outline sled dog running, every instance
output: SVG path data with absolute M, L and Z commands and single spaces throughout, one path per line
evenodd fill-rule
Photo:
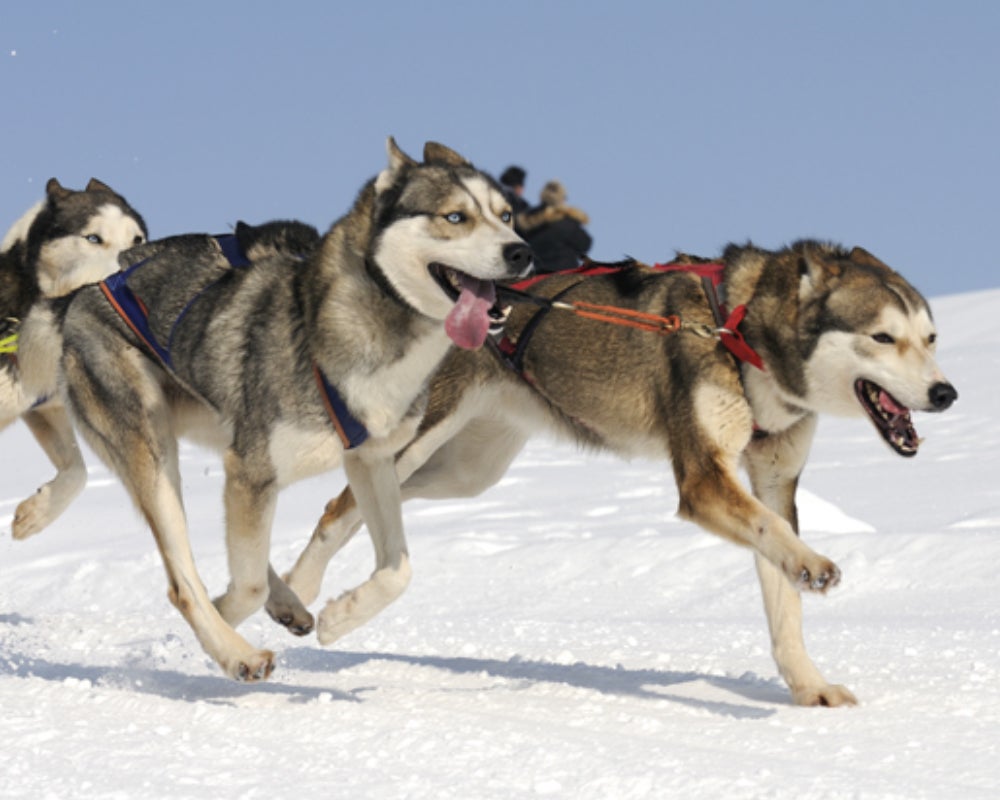
M 67 190 L 54 177 L 47 182 L 45 199 L 34 205 L 12 227 L 0 244 L 0 430 L 22 417 L 57 470 L 57 475 L 16 507 L 12 527 L 12 538 L 23 539 L 36 533 L 52 522 L 81 491 L 86 483 L 86 470 L 66 411 L 56 396 L 47 400 L 26 392 L 21 382 L 21 363 L 18 352 L 19 328 L 32 306 L 41 299 L 60 297 L 85 284 L 100 280 L 118 269 L 118 253 L 147 240 L 147 227 L 142 217 L 119 194 L 98 179 L 91 179 L 83 191 Z
M 928 303 L 905 279 L 864 250 L 805 240 L 775 253 L 752 246 L 728 246 L 719 264 L 728 308 L 746 307 L 740 331 L 763 368 L 737 360 L 716 339 L 697 334 L 719 326 L 702 280 L 689 271 L 659 271 L 638 264 L 599 275 L 557 274 L 532 284 L 530 294 L 571 304 L 591 303 L 655 315 L 678 315 L 682 329 L 663 337 L 630 328 L 601 324 L 561 310 L 518 305 L 505 326 L 507 359 L 487 352 L 452 352 L 432 381 L 429 405 L 418 433 L 397 461 L 403 499 L 474 496 L 497 482 L 531 435 L 544 432 L 623 455 L 670 459 L 679 491 L 679 515 L 754 552 L 775 661 L 797 704 L 838 706 L 857 702 L 848 688 L 828 682 L 807 655 L 802 633 L 800 591 L 825 592 L 840 581 L 839 568 L 799 539 L 794 495 L 820 413 L 867 416 L 880 436 L 901 456 L 914 456 L 919 445 L 910 410 L 943 411 L 958 397 L 935 362 L 935 329 Z M 326 564 L 360 526 L 362 518 L 349 489 L 329 503 L 306 548 L 287 577 L 289 587 L 307 604 L 316 599 Z M 324 607 L 317 624 L 320 641 L 328 644 L 349 629 L 350 592 Z M 275 619 L 292 614 L 275 595 L 268 608 Z M 753 496 L 737 480 L 741 463 L 749 475 Z
M 415 432 L 426 401 L 426 382 L 452 345 L 479 348 L 500 315 L 492 282 L 524 275 L 531 265 L 531 251 L 513 231 L 511 210 L 495 182 L 448 147 L 427 143 L 421 163 L 410 158 L 389 138 L 387 167 L 363 187 L 350 210 L 315 245 L 300 224 L 271 224 L 259 238 L 247 225 L 228 236 L 188 235 L 156 241 L 130 251 L 128 267 L 113 279 L 80 290 L 68 304 L 35 309 L 25 324 L 22 339 L 30 384 L 39 392 L 61 388 L 82 434 L 119 476 L 151 528 L 166 567 L 170 599 L 187 620 L 205 650 L 231 678 L 250 681 L 266 678 L 273 670 L 274 653 L 251 646 L 233 628 L 265 603 L 269 593 L 268 546 L 277 493 L 292 481 L 343 465 L 378 552 L 378 569 L 356 592 L 355 614 L 366 619 L 404 590 L 410 575 L 393 457 Z M 184 435 L 223 452 L 227 555 L 231 579 L 227 591 L 212 602 L 195 570 L 181 498 L 176 437 Z

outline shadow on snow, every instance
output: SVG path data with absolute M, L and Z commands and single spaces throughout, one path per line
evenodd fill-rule
M 331 652 L 307 648 L 296 648 L 285 652 L 281 661 L 288 667 L 308 671 L 337 673 L 373 662 L 393 662 L 434 669 L 462 675 L 484 675 L 520 683 L 527 687 L 542 684 L 549 684 L 586 689 L 608 695 L 627 696 L 652 700 L 664 700 L 726 716 L 745 718 L 764 718 L 774 715 L 775 709 L 689 697 L 662 690 L 699 681 L 755 702 L 786 705 L 790 703 L 787 691 L 777 680 L 764 681 L 752 676 L 736 678 L 698 673 L 600 666 L 583 663 L 563 664 L 514 657 L 508 660 L 461 657 L 424 656 L 376 652 Z
M 508 660 L 461 657 L 425 656 L 378 652 L 331 652 L 310 648 L 295 648 L 284 652 L 277 668 L 334 674 L 378 662 L 397 663 L 462 675 L 482 675 L 514 682 L 516 691 L 547 684 L 582 689 L 615 696 L 629 696 L 644 700 L 665 701 L 723 716 L 758 720 L 772 716 L 776 710 L 755 705 L 683 696 L 670 688 L 700 682 L 744 698 L 756 704 L 786 705 L 790 702 L 785 688 L 776 680 L 763 680 L 752 675 L 736 678 L 699 673 L 601 666 L 583 663 L 563 664 L 514 657 Z M 0 676 L 41 679 L 53 682 L 86 681 L 95 686 L 130 691 L 189 702 L 231 703 L 250 695 L 285 696 L 291 703 L 307 703 L 321 698 L 362 703 L 361 695 L 379 687 L 369 686 L 348 691 L 325 686 L 290 685 L 273 680 L 251 684 L 239 683 L 221 676 L 192 675 L 174 670 L 123 665 L 111 666 L 64 663 L 0 652 Z M 455 689 L 442 683 L 441 692 Z M 487 687 L 472 691 L 490 691 Z

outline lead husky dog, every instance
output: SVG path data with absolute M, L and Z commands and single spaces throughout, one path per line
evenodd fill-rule
M 794 492 L 809 451 L 818 413 L 868 416 L 878 432 L 900 455 L 913 456 L 919 444 L 909 410 L 942 411 L 958 397 L 935 363 L 935 329 L 927 302 L 908 282 L 866 251 L 806 241 L 777 252 L 732 245 L 724 251 L 722 272 L 729 305 L 747 307 L 741 329 L 746 341 L 761 356 L 763 369 L 736 361 L 715 339 L 698 335 L 716 324 L 698 277 L 688 272 L 659 272 L 638 265 L 598 277 L 555 275 L 533 285 L 532 294 L 681 317 L 683 329 L 663 337 L 622 327 L 604 326 L 557 309 L 538 315 L 536 306 L 516 308 L 505 327 L 508 338 L 523 347 L 522 372 L 514 371 L 490 353 L 453 352 L 433 379 L 428 410 L 417 434 L 397 463 L 403 499 L 473 496 L 497 482 L 531 435 L 542 430 L 623 455 L 671 459 L 679 494 L 679 514 L 736 543 L 753 548 L 777 665 L 797 704 L 833 706 L 857 702 L 849 689 L 828 683 L 809 659 L 802 636 L 800 590 L 824 592 L 839 582 L 840 569 L 799 540 Z M 316 598 L 327 562 L 361 525 L 361 516 L 348 489 L 327 508 L 307 547 L 286 579 L 291 589 L 307 604 Z M 350 629 L 350 592 L 327 605 L 317 621 L 320 641 L 327 644 Z M 277 620 L 294 615 L 275 595 L 268 609 Z M 749 473 L 753 496 L 737 480 L 740 463 Z
M 251 646 L 233 629 L 268 598 L 268 546 L 278 490 L 298 479 L 343 465 L 379 553 L 377 571 L 357 591 L 359 615 L 371 615 L 401 592 L 410 577 L 393 456 L 414 434 L 426 401 L 426 382 L 454 341 L 466 348 L 481 347 L 496 314 L 493 280 L 523 275 L 531 266 L 531 251 L 513 231 L 511 209 L 496 183 L 447 147 L 429 142 L 419 164 L 388 140 L 388 167 L 362 189 L 349 213 L 333 225 L 316 249 L 297 254 L 285 247 L 235 248 L 231 238 L 191 235 L 154 242 L 129 254 L 134 265 L 117 280 L 83 288 L 65 308 L 40 309 L 30 316 L 23 335 L 26 362 L 36 367 L 26 376 L 38 390 L 54 390 L 61 361 L 63 392 L 84 436 L 121 479 L 151 527 L 166 566 L 170 598 L 194 630 L 201 645 L 231 678 L 251 681 L 267 677 L 273 669 L 274 653 Z M 226 539 L 231 580 L 227 592 L 212 604 L 193 564 L 181 496 L 176 437 L 187 434 L 224 452 Z
M 100 280 L 118 269 L 118 253 L 145 241 L 147 234 L 145 222 L 123 197 L 97 179 L 91 179 L 83 191 L 70 191 L 53 178 L 47 182 L 45 199 L 33 206 L 13 226 L 0 244 L 0 367 L 0 430 L 21 416 L 58 471 L 55 477 L 16 507 L 11 533 L 16 540 L 26 538 L 50 524 L 85 486 L 86 470 L 65 410 L 57 400 L 38 403 L 39 398 L 26 393 L 22 385 L 17 350 L 18 329 L 31 308 L 40 299 L 62 296 L 85 284 Z

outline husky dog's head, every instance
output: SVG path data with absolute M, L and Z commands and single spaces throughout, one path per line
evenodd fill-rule
M 850 251 L 816 242 L 801 242 L 789 249 L 797 265 L 798 318 L 796 347 L 803 362 L 801 396 L 805 406 L 817 411 L 845 415 L 866 414 L 887 443 L 900 455 L 914 456 L 920 443 L 909 411 L 945 411 L 958 395 L 935 362 L 936 331 L 928 303 L 912 285 L 873 255 L 858 247 Z M 795 360 L 790 353 L 775 356 L 773 364 Z
M 375 233 L 368 259 L 395 294 L 423 315 L 444 321 L 448 336 L 459 346 L 473 350 L 483 344 L 491 325 L 502 319 L 504 313 L 497 307 L 493 281 L 519 277 L 530 271 L 532 260 L 531 250 L 513 231 L 513 211 L 497 183 L 448 147 L 429 141 L 425 146 L 423 163 L 418 163 L 401 151 L 391 137 L 388 141 L 389 166 L 375 179 Z
M 125 199 L 99 180 L 92 178 L 82 192 L 63 188 L 53 177 L 46 185 L 46 198 L 31 209 L 12 227 L 0 245 L 0 253 L 22 248 L 24 262 L 34 271 L 40 293 L 47 297 L 61 296 L 87 283 L 98 281 L 118 270 L 118 254 L 124 250 L 145 241 L 148 234 L 143 218 L 130 207 Z

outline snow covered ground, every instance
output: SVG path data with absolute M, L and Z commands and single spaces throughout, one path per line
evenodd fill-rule
M 916 415 L 925 446 L 913 461 L 893 456 L 863 420 L 824 420 L 799 494 L 804 537 L 845 571 L 841 587 L 805 602 L 807 640 L 812 657 L 831 680 L 847 684 L 862 701 L 855 709 L 794 708 L 772 663 L 751 555 L 673 517 L 677 497 L 667 465 L 589 456 L 539 440 L 531 444 L 498 487 L 474 500 L 411 503 L 405 514 L 415 574 L 410 590 L 383 615 L 330 648 L 290 636 L 259 613 L 241 628 L 249 639 L 280 652 L 279 666 L 269 683 L 241 686 L 222 677 L 167 599 L 163 573 L 152 538 L 115 481 L 92 455 L 89 488 L 56 525 L 28 542 L 12 542 L 8 529 L 15 504 L 52 471 L 22 424 L 0 434 L 5 483 L 0 495 L 0 792 L 3 798 L 661 798 L 1000 798 L 1000 423 L 995 412 L 1000 378 L 1000 290 L 937 300 L 941 364 L 961 396 L 945 415 Z M 186 501 L 201 572 L 214 594 L 225 586 L 220 462 L 192 447 L 183 451 Z M 274 537 L 274 562 L 285 569 L 305 542 L 323 505 L 344 483 L 338 472 L 294 487 L 281 497 Z M 367 575 L 373 564 L 367 537 L 361 536 L 333 562 L 324 587 L 324 600 Z

